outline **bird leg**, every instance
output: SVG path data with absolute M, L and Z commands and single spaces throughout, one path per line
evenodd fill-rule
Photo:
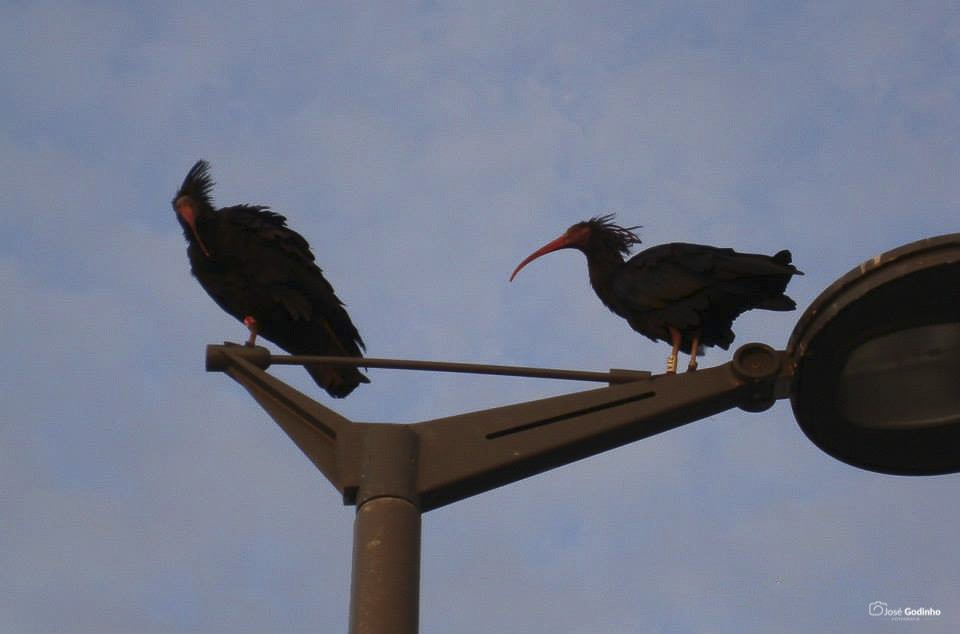
M 693 335 L 691 347 L 691 351 L 687 371 L 695 371 L 698 366 L 697 357 L 699 345 L 699 331 Z
M 244 325 L 249 329 L 250 335 L 245 345 L 249 347 L 255 347 L 256 338 L 258 333 L 258 325 L 256 319 L 253 317 L 248 315 L 243 320 Z
M 670 355 L 667 360 L 666 372 L 669 374 L 675 374 L 676 372 L 678 354 L 682 339 L 682 335 L 676 328 L 669 326 L 669 331 L 671 335 L 672 343 L 672 350 Z

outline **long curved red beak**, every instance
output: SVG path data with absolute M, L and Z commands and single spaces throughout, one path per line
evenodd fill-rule
M 542 256 L 557 250 L 572 247 L 572 243 L 566 234 L 557 238 L 541 247 L 524 259 L 514 270 L 510 277 L 511 282 L 522 268 L 532 261 Z

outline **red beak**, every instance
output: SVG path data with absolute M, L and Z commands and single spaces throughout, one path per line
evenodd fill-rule
M 176 212 L 187 224 L 191 230 L 205 256 L 210 257 L 209 252 L 199 235 L 196 228 L 196 213 L 191 203 L 185 201 L 183 202 L 178 201 L 176 205 Z
M 566 233 L 541 247 L 526 258 L 516 267 L 510 277 L 511 282 L 521 269 L 530 262 L 542 256 L 557 250 L 565 248 L 570 248 L 574 245 Z

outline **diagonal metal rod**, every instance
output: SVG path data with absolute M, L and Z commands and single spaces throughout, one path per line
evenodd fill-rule
M 479 374 L 597 382 L 612 384 L 621 384 L 649 378 L 652 373 L 644 371 L 621 369 L 612 369 L 606 372 L 533 367 L 403 359 L 306 355 L 279 355 L 259 353 L 259 357 L 250 360 L 265 369 L 271 365 L 307 365 L 316 364 L 373 368 Z M 247 351 L 264 349 L 230 345 L 231 350 L 235 349 L 242 355 Z

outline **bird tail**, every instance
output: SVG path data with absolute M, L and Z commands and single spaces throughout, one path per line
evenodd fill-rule
M 777 311 L 788 311 L 796 309 L 796 304 L 794 300 L 783 293 L 792 275 L 804 275 L 792 263 L 792 253 L 788 250 L 781 250 L 770 258 L 774 263 L 787 269 L 781 275 L 773 276 L 777 280 L 774 288 L 769 289 L 777 293 L 762 299 L 756 304 L 756 308 Z
M 370 383 L 370 379 L 360 372 L 357 368 L 349 366 L 322 366 L 314 365 L 305 368 L 317 384 L 329 393 L 333 398 L 343 398 L 347 396 L 361 383 Z
M 780 295 L 763 299 L 756 304 L 756 308 L 774 311 L 790 311 L 796 309 L 796 304 L 794 300 L 788 296 L 780 294 Z
M 804 275 L 804 273 L 792 265 L 792 253 L 788 250 L 784 249 L 776 253 L 772 258 L 773 261 L 781 265 L 792 269 L 791 273 L 797 275 Z

